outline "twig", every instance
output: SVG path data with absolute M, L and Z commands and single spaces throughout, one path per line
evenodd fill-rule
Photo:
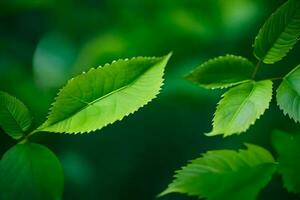
M 260 59 L 257 63 L 252 75 L 252 79 L 254 79 L 257 73 L 261 63 L 261 61 Z

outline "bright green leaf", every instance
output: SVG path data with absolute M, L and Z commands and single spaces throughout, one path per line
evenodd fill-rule
M 42 145 L 31 143 L 27 143 L 23 144 L 18 144 L 6 152 L 0 162 L 0 200 L 23 200 L 27 199 L 34 200 L 56 200 L 61 199 L 63 191 L 64 180 L 63 175 L 63 171 L 59 161 L 51 151 Z
M 279 131 L 275 131 L 272 138 L 272 142 L 275 148 L 278 153 L 278 162 L 279 164 L 278 169 L 279 173 L 283 176 L 284 185 L 287 189 L 289 192 L 300 193 L 300 162 L 299 158 L 300 152 L 300 136 L 299 134 L 295 135 L 293 135 Z
M 28 130 L 32 122 L 32 118 L 27 108 L 21 101 L 14 97 L 4 92 L 0 91 L 0 127 L 3 128 L 6 133 L 12 137 L 12 138 L 17 139 L 21 138 L 23 136 L 24 132 Z
M 86 73 L 84 73 L 70 80 L 65 87 L 61 89 L 52 107 L 47 120 L 38 130 L 39 131 L 74 133 L 81 133 L 93 131 L 99 129 L 124 117 L 134 112 L 154 98 L 158 94 L 163 82 L 164 69 L 171 55 L 170 53 L 168 56 L 157 58 L 138 57 L 130 60 L 120 60 L 96 69 L 91 69 Z
M 217 108 L 213 121 L 213 131 L 206 135 L 211 136 L 223 134 L 224 136 L 228 136 L 236 133 L 237 134 L 246 131 L 264 112 L 268 107 L 272 97 L 272 82 L 268 80 L 257 82 L 253 81 L 245 83 L 230 89 L 223 95 L 223 99 L 219 102 Z
M 198 67 L 188 75 L 185 78 L 203 87 L 212 89 L 215 88 L 223 88 L 228 87 L 242 83 L 250 80 L 255 67 L 252 63 L 245 58 L 239 56 L 230 55 L 222 56 L 210 60 L 206 62 Z
M 221 150 L 209 151 L 199 158 L 194 160 L 189 164 L 176 172 L 175 179 L 161 195 L 164 195 L 170 193 L 181 193 L 196 196 L 210 200 L 230 199 L 231 200 L 255 200 L 259 192 L 270 180 L 276 168 L 276 165 L 272 156 L 268 151 L 258 146 L 247 144 L 248 149 L 236 151 L 230 150 Z
M 256 57 L 264 62 L 264 63 L 271 64 L 280 60 L 289 52 L 296 43 L 300 35 L 300 0 L 290 0 L 282 5 L 266 22 L 259 32 L 255 40 L 254 49 L 254 53 Z
M 277 103 L 282 110 L 283 110 L 284 114 L 287 114 L 298 123 L 300 120 L 300 65 L 299 65 L 295 68 L 283 78 L 282 82 L 278 88 L 276 97 L 277 99 Z

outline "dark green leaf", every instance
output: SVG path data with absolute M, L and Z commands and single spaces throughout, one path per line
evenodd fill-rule
M 279 131 L 275 131 L 272 138 L 272 142 L 279 156 L 278 159 L 279 164 L 278 169 L 279 173 L 283 176 L 284 185 L 288 190 L 289 192 L 300 193 L 300 162 L 299 158 L 300 152 L 300 136 L 299 134 L 295 135 L 293 135 Z
M 290 0 L 284 4 L 273 14 L 271 16 L 260 30 L 255 40 L 254 49 L 254 53 L 256 57 L 264 62 L 264 63 L 271 64 L 280 60 L 289 52 L 296 43 L 300 35 L 300 0 Z
M 61 199 L 63 191 L 63 183 L 64 181 L 62 168 L 59 161 L 51 151 L 42 145 L 31 143 L 27 143 L 23 144 L 18 144 L 6 152 L 0 162 L 0 200 L 56 200 Z
M 28 130 L 32 122 L 32 118 L 27 108 L 21 101 L 14 97 L 4 92 L 0 91 L 0 127 L 3 128 L 6 133 L 12 137 L 12 138 L 17 139 L 21 138 L 23 136 L 24 132 Z
M 198 67 L 188 75 L 185 78 L 203 87 L 212 89 L 215 88 L 223 88 L 228 87 L 242 83 L 250 80 L 255 67 L 254 67 L 252 63 L 245 58 L 239 56 L 229 55 L 221 56 L 210 60 L 204 63 Z
M 231 150 L 221 150 L 209 151 L 199 158 L 194 160 L 189 164 L 176 172 L 175 179 L 161 195 L 176 192 L 196 196 L 210 200 L 219 200 L 223 199 L 238 200 L 255 200 L 259 192 L 270 180 L 276 168 L 276 165 L 272 156 L 268 151 L 258 146 L 247 144 L 248 150 L 239 150 L 238 152 Z

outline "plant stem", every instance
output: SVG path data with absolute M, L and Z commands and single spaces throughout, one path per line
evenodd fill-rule
M 271 77 L 273 78 L 268 78 L 260 80 L 258 81 L 268 81 L 266 80 L 274 81 L 281 80 L 284 78 L 282 77 Z
M 257 73 L 261 63 L 261 61 L 260 59 L 257 63 L 252 75 L 252 79 L 254 79 Z
M 23 144 L 27 142 L 29 140 L 27 139 L 29 138 L 25 137 L 19 142 L 17 143 L 19 144 Z
M 37 129 L 34 130 L 29 133 L 30 134 L 25 135 L 19 143 L 19 144 L 23 144 L 27 142 L 29 140 L 29 136 L 30 137 L 37 132 L 39 132 L 39 130 Z
M 284 78 L 282 77 L 275 77 L 268 79 L 272 81 L 278 80 L 282 80 Z

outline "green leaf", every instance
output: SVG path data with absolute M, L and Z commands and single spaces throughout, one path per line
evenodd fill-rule
M 239 56 L 231 55 L 227 55 L 225 56 L 221 56 L 210 60 L 204 63 L 198 67 L 196 69 L 186 76 L 186 80 L 187 79 L 203 87 L 211 89 L 218 88 L 224 88 L 239 84 L 250 80 L 255 67 L 252 63 L 245 58 Z
M 247 130 L 264 112 L 268 107 L 272 97 L 272 82 L 268 80 L 257 82 L 253 81 L 245 83 L 230 89 L 223 95 L 223 99 L 219 102 L 217 108 L 213 121 L 213 131 L 206 135 L 211 136 L 223 134 L 224 136 L 228 136 L 234 134 L 238 134 Z
M 288 114 L 290 118 L 294 119 L 296 122 L 300 122 L 300 65 L 299 65 L 295 68 L 284 77 L 279 87 L 278 87 L 276 96 L 278 105 L 283 111 L 285 115 Z
M 273 145 L 275 148 L 278 154 L 278 171 L 283 177 L 284 185 L 287 189 L 289 192 L 300 193 L 300 162 L 299 158 L 300 152 L 300 136 L 299 134 L 295 135 L 293 135 L 279 131 L 275 131 L 273 134 L 272 141 Z
M 17 139 L 21 138 L 24 134 L 24 132 L 28 130 L 32 122 L 32 118 L 27 108 L 21 101 L 14 97 L 4 92 L 0 91 L 0 127 L 3 128 L 6 133 L 12 137 L 12 138 Z
M 160 196 L 170 193 L 181 193 L 196 196 L 210 200 L 230 199 L 231 200 L 255 200 L 259 192 L 270 180 L 276 168 L 276 165 L 272 156 L 268 151 L 258 146 L 247 144 L 248 149 L 236 151 L 230 150 L 222 150 L 208 151 L 199 158 L 194 160 L 189 164 L 176 172 L 175 179 Z
M 61 89 L 52 107 L 47 120 L 38 130 L 39 131 L 74 133 L 81 133 L 94 131 L 123 118 L 146 104 L 158 94 L 163 82 L 164 69 L 171 55 L 170 53 L 168 56 L 157 58 L 137 57 L 130 60 L 120 60 L 96 69 L 91 69 L 86 73 L 84 73 L 70 80 L 65 87 Z
M 23 200 L 27 199 L 34 200 L 57 200 L 62 198 L 64 180 L 63 175 L 63 171 L 59 161 L 53 153 L 47 148 L 41 145 L 32 143 L 27 143 L 23 144 L 18 144 L 7 151 L 0 162 L 0 200 Z
M 271 64 L 280 60 L 289 52 L 296 43 L 300 35 L 300 0 L 290 0 L 284 4 L 273 14 L 271 16 L 260 30 L 255 40 L 254 49 L 254 55 L 265 63 Z

